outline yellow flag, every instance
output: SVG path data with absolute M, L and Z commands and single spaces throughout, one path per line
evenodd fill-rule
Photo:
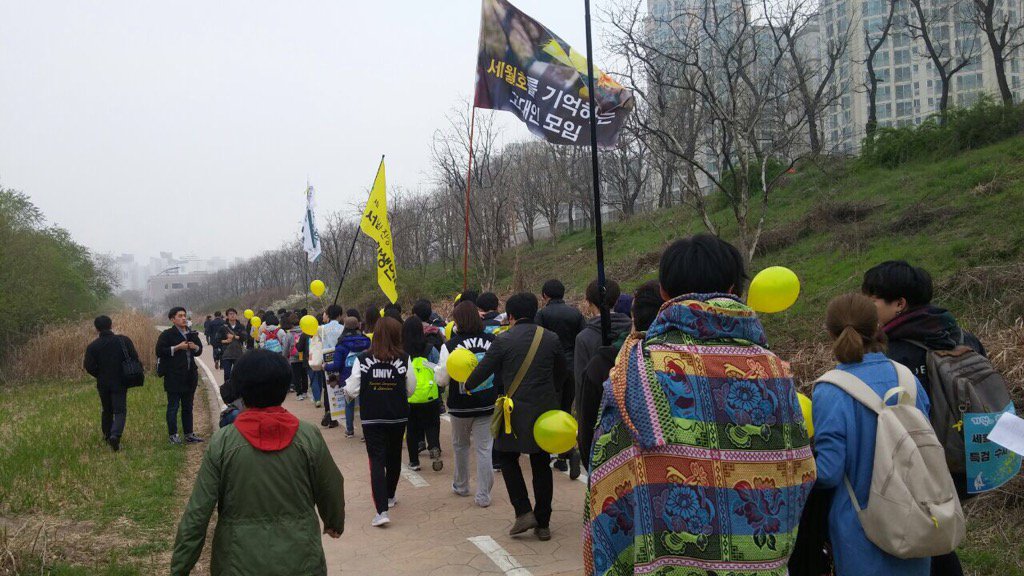
M 385 167 L 382 159 L 365 209 L 360 224 L 361 231 L 377 242 L 377 273 L 379 286 L 392 303 L 397 302 L 396 273 L 396 267 L 393 250 L 393 241 L 387 214 Z

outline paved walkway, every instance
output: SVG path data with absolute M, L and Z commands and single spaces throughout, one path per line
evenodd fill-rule
M 530 533 L 517 537 L 507 535 L 515 516 L 500 474 L 496 474 L 491 507 L 484 509 L 475 506 L 472 497 L 458 497 L 451 492 L 452 471 L 454 466 L 450 427 L 446 419 L 442 419 L 441 441 L 445 466 L 441 472 L 432 472 L 427 454 L 420 456 L 424 469 L 419 472 L 405 471 L 397 492 L 398 505 L 390 512 L 391 524 L 383 529 L 369 526 L 374 512 L 370 494 L 367 457 L 357 417 L 355 438 L 345 439 L 342 426 L 331 430 L 320 428 L 345 479 L 346 527 L 341 539 L 324 538 L 323 542 L 330 574 L 454 576 L 482 574 L 505 574 L 514 576 L 577 575 L 582 573 L 581 533 L 582 511 L 585 488 L 583 481 L 571 481 L 565 473 L 555 472 L 551 542 L 540 542 Z M 323 413 L 309 401 L 299 402 L 291 394 L 284 406 L 302 419 L 318 425 Z M 202 359 L 217 384 L 222 383 L 222 372 L 213 370 L 212 352 L 206 347 Z M 524 459 L 523 464 L 528 472 L 529 463 Z

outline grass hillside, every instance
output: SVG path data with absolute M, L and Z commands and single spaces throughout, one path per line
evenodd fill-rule
M 1024 136 L 939 161 L 914 161 L 893 169 L 863 167 L 855 163 L 800 166 L 771 198 L 766 229 L 750 274 L 770 265 L 787 265 L 800 276 L 804 288 L 799 302 L 790 311 L 765 319 L 774 341 L 803 340 L 817 335 L 824 306 L 833 295 L 858 288 L 863 270 L 885 259 L 903 258 L 929 269 L 937 281 L 937 300 L 974 324 L 995 316 L 1007 323 L 1024 314 L 1024 297 L 1017 288 L 1024 275 Z M 683 206 L 655 213 L 641 214 L 628 221 L 605 227 L 607 275 L 629 290 L 656 275 L 660 252 L 672 240 L 705 230 L 697 215 Z M 585 230 L 565 235 L 556 242 L 540 242 L 505 254 L 494 290 L 503 294 L 519 287 L 538 292 L 545 278 L 562 278 L 575 298 L 580 298 L 587 283 L 596 275 L 593 232 Z M 454 271 L 439 265 L 418 269 L 402 269 L 399 255 L 399 292 L 408 303 L 421 295 L 437 301 L 448 299 L 461 288 L 461 265 Z M 384 300 L 370 273 L 353 277 L 344 290 L 343 303 L 363 305 Z M 713 217 L 726 239 L 736 236 L 729 207 L 719 201 Z

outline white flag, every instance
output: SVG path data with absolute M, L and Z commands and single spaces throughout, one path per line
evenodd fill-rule
M 308 258 L 309 262 L 315 262 L 321 253 L 320 237 L 315 224 L 315 214 L 314 187 L 307 185 L 306 196 L 307 204 L 305 217 L 303 221 L 303 246 Z

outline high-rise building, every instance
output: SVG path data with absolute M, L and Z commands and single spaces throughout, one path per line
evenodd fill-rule
M 889 13 L 889 0 L 822 0 L 820 7 L 822 45 L 843 40 L 844 34 L 851 34 L 849 47 L 838 67 L 835 81 L 841 95 L 824 114 L 824 131 L 826 150 L 851 154 L 858 152 L 865 136 L 869 113 L 867 57 L 869 41 L 874 44 L 881 38 Z M 876 102 L 878 126 L 902 126 L 917 125 L 940 110 L 941 78 L 928 56 L 924 42 L 908 28 L 907 22 L 917 23 L 915 10 L 908 0 L 897 0 L 890 32 L 872 59 L 878 80 Z M 998 100 L 998 88 L 991 50 L 984 33 L 968 16 L 969 4 L 955 0 L 923 0 L 926 17 L 935 19 L 928 22 L 929 31 L 943 53 L 953 61 L 970 56 L 969 64 L 954 75 L 950 87 L 949 107 L 966 107 L 974 104 L 983 93 L 993 94 Z M 1007 78 L 1016 101 L 1022 96 L 1021 63 L 1024 54 L 1019 51 L 1006 61 Z M 1020 0 L 1001 0 L 1006 3 L 999 8 L 1010 17 L 1011 22 L 1019 22 L 1022 10 Z

